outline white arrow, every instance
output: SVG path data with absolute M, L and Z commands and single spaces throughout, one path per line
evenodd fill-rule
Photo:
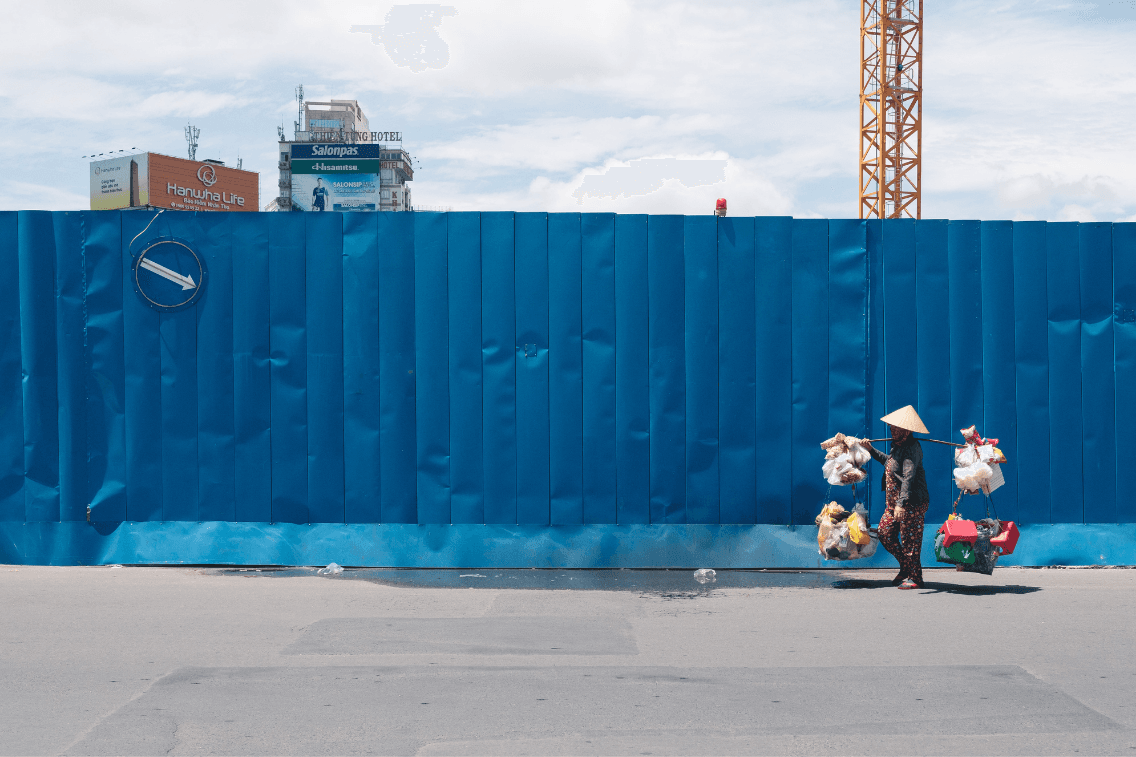
M 183 290 L 193 289 L 197 286 L 191 276 L 184 276 L 172 270 L 154 262 L 144 257 L 140 264 L 141 267 L 151 271 L 177 284 L 181 285 Z

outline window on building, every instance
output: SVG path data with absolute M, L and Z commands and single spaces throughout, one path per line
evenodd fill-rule
M 309 119 L 309 126 L 313 128 L 326 128 L 337 129 L 342 128 L 342 121 L 335 119 Z

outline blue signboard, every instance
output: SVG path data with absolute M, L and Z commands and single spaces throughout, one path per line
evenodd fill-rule
M 293 144 L 291 150 L 291 159 L 324 159 L 365 158 L 378 159 L 382 157 L 382 153 L 399 152 L 390 148 L 375 144 Z

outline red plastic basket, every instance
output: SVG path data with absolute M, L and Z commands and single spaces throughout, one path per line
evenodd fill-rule
M 948 547 L 955 542 L 963 541 L 972 544 L 976 543 L 977 537 L 977 530 L 974 521 L 957 519 L 946 520 L 941 530 L 946 534 L 943 546 Z
M 1019 531 L 1015 523 L 1010 521 L 1000 521 L 1001 533 L 990 540 L 991 545 L 1000 547 L 1003 555 L 1012 554 L 1016 546 L 1019 536 Z

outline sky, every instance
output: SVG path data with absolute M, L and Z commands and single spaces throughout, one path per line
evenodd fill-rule
M 375 131 L 400 131 L 415 162 L 414 201 L 419 207 L 490 210 L 705 214 L 724 196 L 733 215 L 857 216 L 859 0 L 688 2 L 447 0 L 435 5 L 315 0 L 75 1 L 43 0 L 7 11 L 0 55 L 0 209 L 88 209 L 88 154 L 148 151 L 185 156 L 187 122 L 201 129 L 198 155 L 260 172 L 261 207 L 275 196 L 277 126 L 293 131 L 298 83 L 309 100 L 358 99 Z M 924 14 L 922 217 L 1073 221 L 1136 219 L 1136 0 L 1067 3 L 1042 0 L 926 0 Z

